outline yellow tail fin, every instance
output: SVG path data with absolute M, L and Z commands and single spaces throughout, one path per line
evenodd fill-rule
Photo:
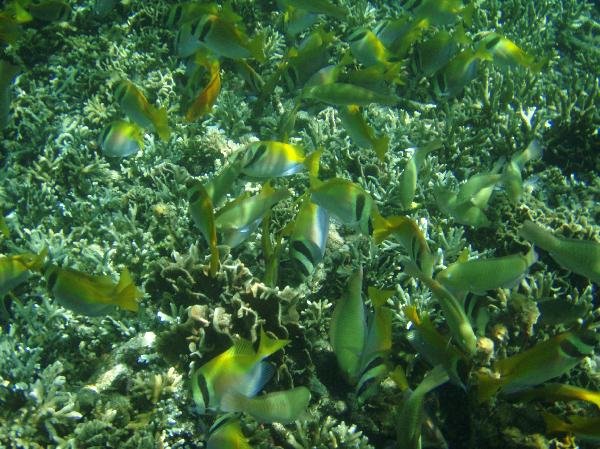
M 260 341 L 259 346 L 257 353 L 258 360 L 265 358 L 274 353 L 288 344 L 290 340 L 274 338 L 270 338 L 265 332 L 263 328 L 261 327 Z
M 139 311 L 139 305 L 137 300 L 143 296 L 142 292 L 135 286 L 128 270 L 124 268 L 120 275 L 120 278 L 115 290 L 117 296 L 116 301 L 117 305 L 123 309 L 135 312 Z

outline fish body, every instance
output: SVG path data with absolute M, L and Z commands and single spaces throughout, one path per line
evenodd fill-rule
M 483 59 L 483 53 L 474 51 L 467 48 L 458 53 L 445 67 L 438 72 L 437 79 L 437 84 L 441 94 L 450 97 L 454 97 L 461 93 L 466 85 L 476 78 L 481 60 Z
M 71 269 L 56 267 L 51 267 L 46 274 L 49 290 L 57 301 L 63 306 L 81 314 L 92 316 L 104 314 L 116 306 L 126 310 L 137 312 L 139 308 L 137 301 L 142 295 L 133 282 L 127 268 L 121 272 L 119 280 L 117 284 L 108 276 L 95 276 Z
M 478 373 L 478 399 L 482 402 L 490 398 L 499 391 L 507 394 L 519 391 L 529 387 L 535 386 L 566 373 L 579 363 L 584 357 L 593 354 L 594 348 L 598 342 L 598 336 L 593 330 L 581 329 L 574 331 L 564 332 L 540 343 L 531 348 L 504 359 L 498 360 L 494 363 L 494 374 Z
M 465 362 L 467 357 L 451 343 L 451 338 L 443 335 L 436 329 L 432 321 L 425 315 L 419 316 L 415 306 L 406 306 L 404 309 L 405 316 L 413 323 L 413 328 L 407 332 L 407 338 L 413 349 L 423 356 L 431 366 L 442 365 L 453 383 L 465 389 L 463 381 L 458 371 L 460 363 Z
M 255 178 L 270 178 L 288 176 L 298 173 L 308 167 L 315 177 L 318 170 L 318 163 L 320 152 L 316 152 L 306 157 L 303 150 L 299 147 L 295 145 L 287 143 L 275 141 L 258 141 L 248 145 L 240 161 L 241 167 L 241 173 L 247 176 Z
M 542 412 L 542 415 L 545 422 L 547 432 L 551 434 L 560 433 L 567 433 L 575 435 L 579 439 L 593 443 L 600 443 L 600 417 L 591 417 L 575 415 L 568 416 L 563 420 L 556 416 L 546 412 Z
M 22 28 L 17 20 L 5 12 L 0 12 L 0 41 L 10 44 L 14 44 L 21 36 L 23 32 Z
M 287 390 L 271 392 L 258 396 L 250 397 L 234 392 L 227 393 L 222 401 L 222 409 L 225 411 L 242 411 L 251 416 L 259 423 L 270 423 L 277 422 L 285 424 L 290 423 L 300 418 L 305 411 L 311 396 L 310 391 L 304 385 Z
M 0 300 L 11 290 L 26 281 L 29 277 L 32 271 L 39 271 L 41 268 L 47 255 L 47 249 L 43 249 L 39 254 L 29 253 L 0 257 Z
M 300 9 L 315 14 L 321 14 L 333 17 L 342 20 L 347 17 L 347 10 L 326 0 L 284 0 L 285 3 L 295 8 Z
M 284 199 L 291 193 L 286 189 L 281 189 L 275 190 L 267 183 L 263 187 L 259 194 L 249 197 L 241 197 L 231 202 L 218 211 L 215 217 L 215 224 L 218 231 L 224 235 L 224 240 L 229 246 L 234 247 L 238 245 L 246 239 L 258 226 L 264 216 L 275 204 Z
M 437 72 L 450 62 L 460 49 L 460 43 L 458 39 L 445 30 L 441 30 L 428 40 L 419 44 L 415 52 L 417 59 L 417 65 L 425 76 L 430 76 Z
M 191 122 L 209 113 L 214 105 L 220 92 L 221 87 L 220 64 L 218 60 L 215 59 L 206 63 L 209 70 L 209 80 L 205 87 L 200 92 L 196 98 L 187 109 L 186 112 L 185 117 L 188 122 Z
M 399 176 L 396 196 L 401 206 L 406 210 L 411 209 L 417 186 L 417 181 L 418 173 L 425 159 L 429 153 L 442 147 L 442 142 L 437 140 L 418 148 L 414 149 L 413 155 L 408 161 L 403 171 Z
M 309 276 L 314 270 L 317 264 L 321 262 L 324 257 L 328 235 L 329 225 L 329 215 L 326 209 L 313 203 L 307 198 L 302 204 L 295 219 L 289 241 L 289 251 L 291 259 L 295 261 L 300 270 L 304 276 Z
M 481 41 L 480 46 L 491 55 L 493 63 L 502 66 L 514 66 L 519 65 L 527 68 L 535 72 L 539 71 L 546 61 L 537 62 L 535 57 L 527 53 L 519 47 L 511 40 L 496 33 L 490 33 Z
M 365 66 L 370 66 L 378 64 L 386 64 L 392 56 L 383 43 L 374 32 L 364 27 L 353 32 L 348 38 L 350 50 L 357 61 Z
M 170 136 L 170 130 L 167 119 L 167 113 L 165 108 L 158 109 L 149 103 L 141 91 L 132 83 L 126 80 L 119 81 L 115 88 L 115 97 L 123 110 L 132 121 L 143 128 L 152 128 L 157 132 L 161 140 L 167 140 Z
M 352 274 L 349 280 L 345 295 L 337 303 L 333 313 L 329 335 L 331 344 L 339 366 L 345 379 L 360 390 L 368 379 L 364 377 L 365 372 L 373 368 L 372 363 L 385 357 L 391 348 L 391 310 L 383 306 L 389 296 L 375 290 L 370 292 L 374 312 L 367 314 L 362 295 L 362 268 Z M 388 370 L 371 371 L 378 376 L 382 375 Z
M 428 24 L 439 27 L 454 24 L 461 16 L 466 23 L 470 23 L 474 5 L 469 5 L 465 6 L 463 0 L 424 0 L 413 12 L 417 21 L 426 20 Z
M 209 437 L 206 442 L 206 449 L 252 449 L 242 431 L 239 420 L 235 418 L 231 419 L 228 415 L 219 419 L 211 428 L 209 432 Z
M 376 244 L 379 244 L 391 236 L 396 237 L 411 259 L 425 275 L 431 277 L 433 270 L 434 259 L 423 233 L 420 229 L 415 221 L 406 216 L 393 216 L 385 218 L 376 211 L 373 215 L 373 237 Z
M 521 197 L 523 189 L 522 171 L 527 163 L 533 160 L 540 159 L 542 156 L 542 148 L 538 140 L 532 140 L 525 150 L 513 156 L 504 169 L 503 185 L 508 197 L 513 203 L 517 203 Z
M 210 265 L 210 275 L 215 278 L 220 265 L 219 250 L 217 244 L 217 233 L 216 229 L 213 205 L 210 197 L 204 186 L 198 182 L 191 182 L 188 189 L 189 212 L 195 224 L 200 230 L 202 234 L 209 246 L 211 254 Z
M 538 399 L 544 401 L 570 401 L 577 400 L 592 403 L 600 410 L 600 391 L 594 391 L 572 385 L 556 383 L 547 383 L 538 387 L 521 391 L 511 395 L 511 398 L 521 401 L 526 401 Z
M 72 11 L 71 6 L 66 2 L 58 0 L 42 0 L 41 2 L 35 3 L 29 3 L 25 9 L 36 19 L 47 22 L 61 21 L 65 21 L 69 18 Z
M 19 71 L 18 67 L 4 60 L 0 60 L 0 130 L 4 129 L 8 123 L 10 112 L 10 107 L 12 99 L 11 88 L 15 78 L 18 75 Z
M 385 135 L 376 138 L 375 132 L 371 126 L 366 122 L 360 109 L 357 105 L 349 105 L 339 107 L 339 113 L 342 124 L 350 137 L 354 143 L 363 148 L 372 148 L 378 156 L 379 160 L 384 161 L 389 145 L 389 137 Z
M 323 207 L 331 214 L 341 221 L 345 225 L 357 227 L 363 234 L 368 235 L 370 222 L 371 213 L 374 206 L 372 197 L 358 185 L 350 181 L 340 178 L 332 178 L 323 182 L 319 181 L 315 182 L 311 190 L 311 200 L 316 204 Z
M 211 178 L 204 186 L 214 206 L 218 205 L 221 201 L 232 188 L 235 182 L 238 178 L 241 172 L 240 164 L 235 161 L 228 164 L 216 175 Z
M 251 342 L 243 339 L 236 340 L 232 347 L 209 361 L 197 369 L 192 376 L 192 395 L 199 412 L 204 414 L 208 411 L 222 411 L 222 399 L 229 394 L 240 394 L 247 397 L 253 397 L 260 391 L 273 374 L 273 368 L 263 360 L 270 355 L 284 347 L 290 341 L 269 338 L 262 328 L 258 350 L 255 351 Z
M 143 138 L 141 128 L 136 124 L 120 120 L 112 123 L 105 128 L 99 138 L 99 143 L 103 153 L 109 157 L 126 157 L 136 153 L 143 148 Z
M 444 369 L 440 366 L 436 366 L 428 373 L 415 390 L 409 392 L 401 407 L 396 423 L 398 447 L 404 449 L 421 449 L 421 430 L 425 416 L 424 409 L 424 400 L 426 395 L 434 389 L 448 381 L 448 375 Z
M 236 60 L 253 57 L 261 62 L 266 59 L 263 52 L 264 42 L 264 36 L 260 35 L 251 40 L 245 34 L 236 23 L 215 14 L 207 14 L 197 20 L 184 23 L 177 34 L 175 46 L 179 56 L 184 57 L 190 56 L 200 49 L 205 48 L 219 56 Z
M 529 268 L 537 259 L 537 254 L 531 249 L 526 255 L 518 254 L 494 258 L 465 260 L 461 258 L 436 275 L 436 280 L 455 292 L 483 294 L 489 290 L 503 287 L 507 288 L 515 285 L 525 274 Z
M 303 89 L 302 96 L 303 99 L 310 99 L 338 106 L 346 106 L 351 105 L 366 106 L 373 103 L 388 105 L 393 105 L 398 102 L 398 98 L 394 95 L 378 93 L 360 86 L 346 83 L 333 82 L 328 84 L 314 85 Z
M 600 243 L 594 241 L 562 238 L 554 236 L 551 232 L 530 221 L 525 221 L 518 233 L 528 241 L 548 252 L 557 263 L 563 267 L 573 272 L 586 277 L 596 284 L 600 285 Z

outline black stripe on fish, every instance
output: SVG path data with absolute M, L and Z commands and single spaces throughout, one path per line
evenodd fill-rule
M 575 358 L 581 358 L 588 354 L 586 354 L 581 352 L 580 348 L 569 338 L 561 341 L 559 345 L 561 350 L 568 356 Z
M 245 165 L 244 163 L 244 167 L 248 167 L 251 166 L 257 162 L 264 154 L 267 150 L 267 146 L 265 143 L 261 143 L 256 147 L 251 159 Z
M 363 195 L 362 193 L 357 195 L 355 207 L 355 217 L 356 221 L 360 221 L 365 207 L 366 202 L 366 198 L 364 194 Z

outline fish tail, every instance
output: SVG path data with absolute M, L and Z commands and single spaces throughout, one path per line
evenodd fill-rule
M 389 236 L 391 232 L 390 228 L 390 224 L 388 220 L 380 214 L 378 210 L 374 209 L 371 215 L 372 225 L 373 228 L 372 235 L 376 244 L 379 244 L 383 241 Z
M 318 175 L 320 164 L 320 158 L 323 152 L 323 149 L 318 149 L 307 156 L 304 163 L 308 171 L 310 177 L 317 177 Z
M 477 400 L 481 403 L 486 401 L 493 397 L 500 389 L 503 384 L 502 378 L 496 377 L 490 373 L 484 372 L 477 372 L 476 376 L 478 380 L 477 391 Z
M 152 123 L 161 140 L 166 141 L 169 139 L 171 132 L 170 128 L 168 124 L 167 113 L 166 108 L 154 108 L 151 113 Z
M 263 63 L 267 60 L 264 53 L 265 39 L 265 33 L 260 33 L 251 40 L 249 41 L 248 48 L 252 55 L 258 62 Z
M 129 272 L 126 268 L 121 272 L 119 281 L 115 289 L 117 297 L 117 304 L 123 309 L 135 312 L 139 311 L 139 305 L 137 301 L 142 295 L 141 291 L 134 284 Z
M 379 160 L 383 162 L 385 161 L 385 156 L 388 150 L 389 144 L 389 136 L 383 136 L 373 139 L 372 147 L 375 152 Z
M 554 433 L 567 432 L 570 430 L 568 424 L 556 416 L 552 414 L 545 412 L 541 412 L 545 423 L 547 432 L 552 434 Z
M 285 339 L 271 338 L 267 335 L 263 328 L 261 328 L 261 331 L 259 347 L 257 353 L 257 359 L 259 360 L 265 358 L 274 353 L 288 344 L 290 340 Z

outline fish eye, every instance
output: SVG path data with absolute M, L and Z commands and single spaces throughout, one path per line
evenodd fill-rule
M 501 36 L 497 36 L 485 44 L 485 48 L 489 50 L 490 49 L 497 45 L 501 38 L 499 37 Z
M 364 194 L 363 195 L 362 193 L 357 196 L 355 208 L 356 208 L 355 213 L 355 217 L 356 221 L 360 221 L 361 218 L 365 207 L 366 202 L 366 198 Z

